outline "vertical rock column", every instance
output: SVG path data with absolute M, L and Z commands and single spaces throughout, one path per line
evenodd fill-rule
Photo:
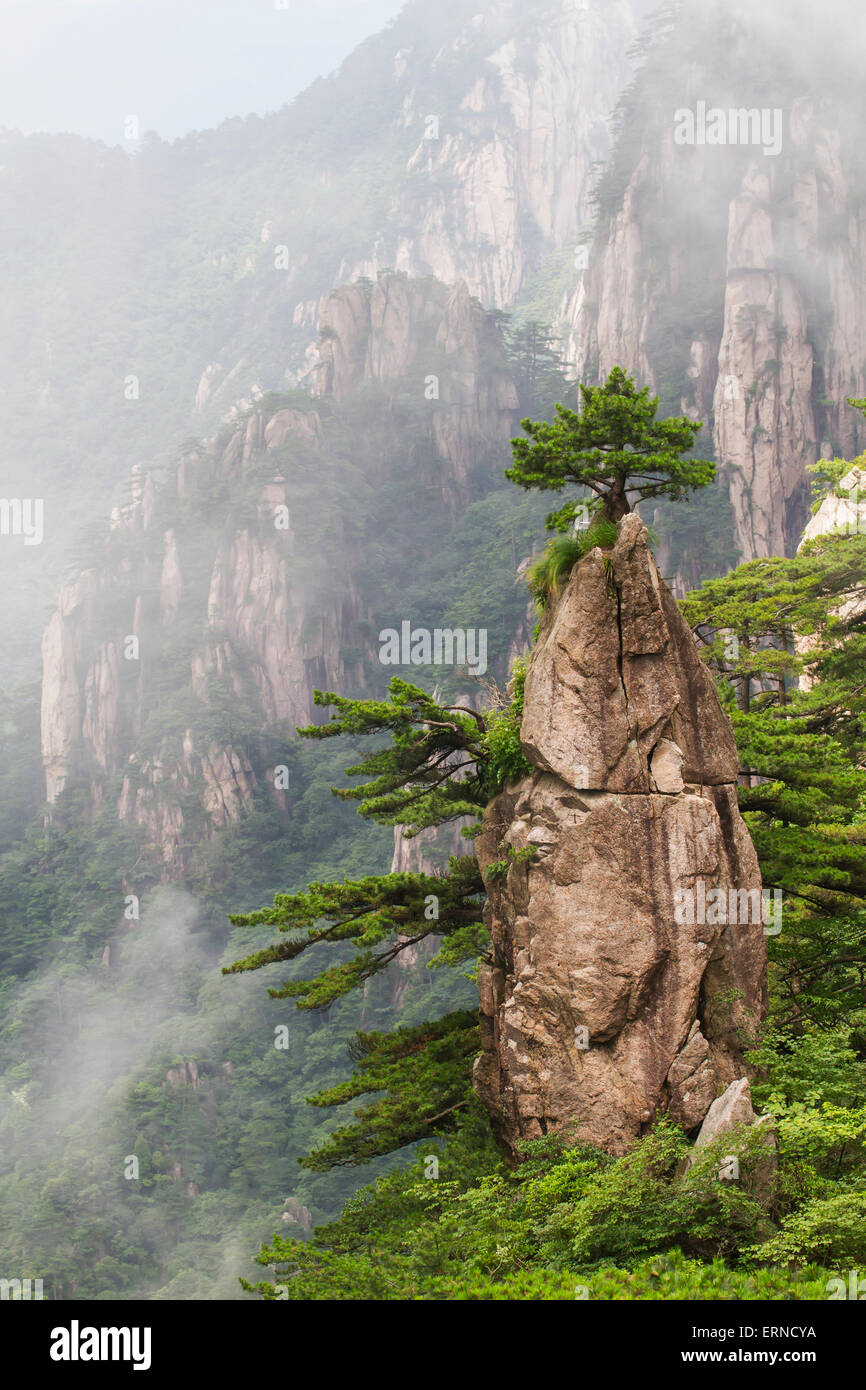
M 479 969 L 483 1053 L 476 1063 L 475 1085 L 501 1139 L 513 1153 L 521 1141 L 554 1131 L 621 1154 L 662 1111 L 691 1130 L 698 1127 L 716 1096 L 746 1072 L 742 1057 L 766 1008 L 766 945 L 761 917 L 761 883 L 755 850 L 737 806 L 738 758 L 733 733 L 690 632 L 648 549 L 646 530 L 636 513 L 623 518 L 613 550 L 594 549 L 575 566 L 565 590 L 545 616 L 526 679 L 522 742 L 534 773 L 503 791 L 488 807 L 476 846 L 488 889 L 486 912 L 492 936 L 492 959 Z

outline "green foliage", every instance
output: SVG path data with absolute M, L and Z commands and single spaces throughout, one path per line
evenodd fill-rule
M 313 946 L 350 941 L 355 944 L 355 954 L 325 967 L 312 980 L 292 980 L 268 993 L 273 997 L 295 997 L 302 1009 L 322 1009 L 384 971 L 402 952 L 432 936 L 445 936 L 468 926 L 479 927 L 483 884 L 474 856 L 451 857 L 448 875 L 393 874 L 340 883 L 312 884 L 304 893 L 276 895 L 273 908 L 232 916 L 231 920 L 240 927 L 277 926 L 282 933 L 301 933 L 285 941 L 256 952 L 224 969 L 225 974 L 248 972 L 281 961 L 292 961 Z
M 315 704 L 339 711 L 328 723 L 298 730 L 305 738 L 322 739 L 341 735 L 366 736 L 391 733 L 392 745 L 366 755 L 359 764 L 346 769 L 347 775 L 369 778 L 361 787 L 334 790 L 339 798 L 360 800 L 359 814 L 386 824 L 401 824 L 414 831 L 480 812 L 487 800 L 477 768 L 485 726 L 483 717 L 467 706 L 443 706 L 418 687 L 396 677 L 388 685 L 388 700 L 353 700 L 331 693 L 315 692 Z
M 724 1155 L 730 1152 L 737 1137 L 729 1135 L 700 1151 L 688 1173 L 674 1181 L 675 1172 L 689 1150 L 681 1132 L 663 1120 L 624 1157 L 603 1168 L 578 1202 L 556 1207 L 550 1219 L 551 1237 L 543 1248 L 547 1257 L 555 1261 L 567 1256 L 582 1264 L 605 1258 L 628 1261 L 650 1251 L 682 1246 L 702 1253 L 735 1254 L 745 1240 L 766 1221 L 760 1202 L 749 1191 L 749 1179 L 766 1155 L 761 1134 L 743 1135 L 735 1150 L 740 1154 L 741 1182 L 720 1182 L 718 1175 Z
M 461 1112 L 453 1134 L 442 1147 L 433 1146 L 353 1197 L 337 1221 L 321 1229 L 307 1244 L 278 1237 L 261 1252 L 258 1263 L 275 1267 L 275 1282 L 244 1283 L 266 1299 L 448 1299 L 471 1300 L 589 1298 L 825 1298 L 827 1273 L 811 1264 L 797 1272 L 757 1267 L 751 1251 L 755 1235 L 772 1229 L 765 1207 L 748 1191 L 752 1172 L 767 1154 L 760 1136 L 743 1140 L 743 1182 L 718 1181 L 719 1157 L 730 1148 L 731 1136 L 703 1153 L 684 1179 L 675 1175 L 688 1146 L 682 1135 L 664 1121 L 622 1159 L 550 1137 L 527 1144 L 522 1164 L 510 1171 L 491 1147 L 484 1114 L 473 1100 Z M 750 1252 L 739 1268 L 740 1251 Z
M 373 981 L 364 1003 L 337 1001 L 328 1019 L 296 1015 L 287 1052 L 274 1048 L 274 1025 L 287 1023 L 284 1001 L 271 999 L 249 979 L 220 980 L 220 953 L 226 941 L 224 898 L 246 902 L 310 872 L 326 877 L 352 870 L 355 860 L 387 865 L 392 837 L 326 794 L 333 750 L 300 747 L 292 758 L 292 836 L 270 802 L 190 856 L 188 879 L 201 905 L 201 920 L 176 960 L 154 936 L 164 912 L 144 887 L 142 925 L 117 923 L 122 900 L 116 866 L 148 868 L 139 836 L 117 822 L 110 805 L 91 823 L 87 790 L 71 788 L 58 805 L 50 835 L 39 825 L 2 864 L 6 935 L 0 936 L 4 965 L 0 1043 L 0 1263 L 17 1271 L 24 1242 L 50 1297 L 113 1298 L 236 1298 L 239 1249 L 252 1251 L 279 1225 L 282 1202 L 292 1192 L 322 1222 L 337 1212 L 355 1184 L 348 1174 L 300 1175 L 298 1158 L 328 1138 L 329 1118 L 305 1104 L 308 1094 L 342 1079 L 348 1070 L 347 1047 L 358 1027 L 389 1027 L 395 1014 L 388 979 Z M 454 1007 L 460 986 L 445 971 L 434 993 L 422 990 L 425 1011 Z M 198 1064 L 198 1086 L 166 1084 L 166 1069 L 191 1058 Z M 140 1158 L 140 1181 L 123 1181 L 124 1157 L 132 1151 Z M 80 1097 L 88 1075 L 99 1082 L 95 1096 Z M 111 942 L 111 967 L 99 964 L 105 942 Z M 403 1009 L 415 1009 L 413 985 Z M 142 1034 L 140 1051 L 127 1044 Z
M 855 503 L 866 501 L 866 489 L 856 487 L 843 490 L 839 485 L 842 478 L 856 465 L 866 474 L 866 453 L 853 460 L 839 459 L 820 459 L 815 464 L 806 464 L 806 469 L 812 476 L 811 490 L 813 499 L 811 509 L 813 515 L 817 512 L 826 496 L 831 492 L 837 497 L 848 498 Z
M 817 1105 L 823 1102 L 838 1106 L 856 1106 L 866 1102 L 866 1062 L 858 1049 L 858 1037 L 848 1025 L 830 1029 L 811 1026 L 800 1031 L 782 1027 L 771 1027 L 766 1030 L 759 1045 L 749 1056 L 749 1060 L 761 1070 L 751 1087 L 756 1103 L 779 1114 L 786 1105 L 799 1104 Z
M 615 522 L 599 519 L 584 531 L 550 539 L 541 557 L 531 567 L 528 574 L 529 591 L 541 607 L 557 596 L 570 575 L 575 564 L 597 546 L 604 550 L 612 548 L 616 541 L 617 530 Z
M 754 1258 L 764 1262 L 800 1266 L 810 1263 L 818 1263 L 845 1271 L 866 1262 L 866 1190 L 843 1192 L 809 1201 L 785 1219 L 778 1233 L 749 1252 Z
M 649 388 L 636 389 L 634 380 L 616 366 L 601 386 L 580 385 L 582 408 L 580 413 L 558 404 L 554 423 L 524 419 L 521 425 L 529 438 L 512 440 L 514 463 L 505 475 L 520 487 L 559 491 L 568 485 L 585 487 L 597 495 L 593 505 L 605 520 L 616 522 L 631 509 L 631 501 L 667 496 L 674 500 L 685 498 L 691 490 L 705 486 L 715 477 L 715 463 L 682 456 L 692 449 L 701 424 L 680 416 L 657 421 L 658 398 L 650 398 Z M 548 517 L 548 528 L 565 531 L 573 524 L 578 503 L 570 501 Z
M 740 802 L 759 856 L 764 884 L 784 894 L 784 926 L 770 944 L 774 975 L 773 1010 L 777 1021 L 801 1027 L 807 1019 L 829 1029 L 856 1018 L 866 1003 L 866 823 L 866 702 L 862 676 L 865 634 L 856 601 L 863 592 L 866 537 L 817 536 L 794 557 L 749 562 L 725 578 L 707 582 L 681 605 L 711 664 L 736 698 L 733 720 L 746 785 L 740 787 Z M 804 672 L 809 683 L 798 689 L 793 683 Z
M 484 888 L 475 856 L 451 856 L 447 874 L 393 874 L 337 883 L 313 883 L 302 893 L 276 895 L 273 907 L 231 917 L 238 928 L 276 927 L 290 939 L 253 952 L 223 970 L 230 975 L 294 960 L 312 948 L 338 947 L 308 979 L 293 978 L 268 992 L 274 997 L 294 997 L 302 1010 L 321 1010 L 387 971 L 404 952 L 434 938 L 443 944 L 429 964 L 443 969 L 476 957 L 487 941 L 482 916 Z M 493 749 L 500 761 L 490 769 L 485 742 L 489 732 L 485 718 L 468 707 L 443 707 L 417 687 L 395 677 L 389 684 L 387 701 L 357 700 L 316 692 L 317 704 L 337 709 L 336 719 L 301 731 L 312 740 L 390 734 L 391 744 L 367 755 L 347 772 L 371 778 L 360 789 L 333 790 L 339 799 L 358 799 L 360 816 L 415 831 L 471 814 L 476 819 L 487 798 L 487 788 L 514 756 L 504 746 L 513 735 L 514 715 L 504 711 L 494 724 Z M 457 1012 L 436 1023 L 426 1021 L 414 1030 L 359 1035 L 354 1048 L 358 1067 L 351 1080 L 313 1096 L 315 1106 L 335 1107 L 366 1093 L 384 1091 L 385 1095 L 356 1111 L 353 1119 L 305 1160 L 315 1171 L 360 1163 L 402 1147 L 430 1132 L 433 1124 L 467 1103 L 472 1062 L 478 1047 L 477 1015 Z M 522 707 L 523 671 L 517 672 L 512 704 Z M 350 956 L 338 948 L 350 941 L 355 949 Z
M 320 1107 L 338 1106 L 365 1094 L 384 1092 L 383 1096 L 355 1111 L 354 1122 L 342 1128 L 323 1145 L 302 1160 L 303 1166 L 319 1172 L 341 1165 L 356 1166 L 415 1141 L 431 1137 L 452 1126 L 457 1111 L 468 1104 L 471 1094 L 469 1071 L 480 1046 L 477 1011 L 458 1012 L 414 1028 L 399 1028 L 388 1035 L 359 1033 L 351 1049 L 359 1067 L 352 1078 L 309 1098 L 312 1105 Z
M 827 1274 L 813 1265 L 794 1274 L 784 1269 L 762 1269 L 751 1272 L 731 1269 L 721 1258 L 707 1262 L 686 1257 L 678 1249 L 643 1260 L 628 1269 L 602 1264 L 588 1272 L 564 1273 L 536 1267 L 497 1279 L 484 1275 L 456 1275 L 431 1279 L 418 1297 L 464 1301 L 555 1301 L 580 1299 L 626 1301 L 733 1301 L 814 1300 L 827 1298 Z
M 505 329 L 508 357 L 518 395 L 518 407 L 522 412 L 531 411 L 545 415 L 554 408 L 556 401 L 562 399 L 570 385 L 566 373 L 566 365 L 560 354 L 559 346 L 547 325 L 534 318 L 523 318 L 520 322 L 511 324 Z
M 522 749 L 520 734 L 523 712 L 527 658 L 517 658 L 514 663 L 509 688 L 511 699 L 504 708 L 490 710 L 486 716 L 486 729 L 482 741 L 482 754 L 486 771 L 485 785 L 490 796 L 495 795 L 507 782 L 517 780 L 531 773 L 532 769 Z

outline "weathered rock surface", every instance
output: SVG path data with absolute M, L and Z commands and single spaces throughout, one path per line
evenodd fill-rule
M 833 534 L 846 536 L 866 534 L 866 455 L 860 455 L 836 486 L 827 493 L 806 527 L 798 551 L 810 540 Z M 833 610 L 842 620 L 849 623 L 866 608 L 866 600 L 858 588 L 842 596 Z M 820 645 L 814 634 L 800 634 L 795 636 L 795 647 L 798 655 L 805 658 Z M 807 663 L 799 676 L 799 687 L 804 690 L 811 689 L 815 682 L 813 671 Z
M 612 559 L 597 548 L 581 562 L 578 578 L 568 585 L 527 673 L 522 738 L 529 760 L 576 786 L 606 791 L 651 792 L 657 772 L 672 786 L 675 762 L 681 761 L 681 781 L 708 785 L 736 784 L 739 762 L 731 725 L 719 706 L 712 679 L 697 652 L 695 643 L 649 553 L 640 519 L 633 515 L 622 528 Z
M 613 552 L 592 551 L 575 568 L 559 603 L 545 619 L 527 676 L 522 742 L 535 773 L 503 791 L 487 810 L 476 850 L 487 884 L 493 958 L 479 969 L 483 1048 L 474 1082 L 500 1136 L 512 1150 L 523 1141 L 555 1130 L 621 1153 L 660 1112 L 668 1111 L 689 1130 L 699 1126 L 717 1093 L 744 1075 L 743 1052 L 765 1008 L 766 947 L 760 911 L 760 878 L 756 854 L 736 803 L 738 761 L 733 735 L 692 637 L 656 567 L 639 517 L 625 517 Z M 725 890 L 721 910 L 699 908 L 713 889 Z M 753 894 L 744 914 L 745 898 L 728 899 L 730 888 Z
M 491 464 L 507 451 L 518 403 L 514 382 L 504 371 L 490 371 L 490 362 L 495 358 L 497 329 L 478 301 L 471 297 L 465 281 L 451 287 L 430 280 L 414 281 L 400 275 L 382 277 L 367 291 L 358 284 L 342 286 L 323 303 L 320 324 L 319 363 L 316 374 L 316 391 L 319 396 L 342 396 L 364 381 L 387 381 L 411 372 L 416 373 L 419 394 L 427 392 L 432 405 L 430 423 L 434 450 L 448 464 L 443 474 L 443 495 L 456 516 L 472 497 L 471 483 L 478 470 L 479 440 L 487 438 Z M 447 366 L 447 370 L 431 368 L 431 361 Z
M 744 1078 L 731 1082 L 721 1096 L 714 1100 L 705 1117 L 692 1149 L 684 1162 L 680 1176 L 688 1172 L 697 1159 L 699 1151 L 725 1136 L 732 1136 L 728 1145 L 732 1154 L 724 1156 L 741 1158 L 748 1143 L 744 1144 L 742 1137 L 747 1126 L 752 1135 L 760 1135 L 760 1145 L 756 1163 L 753 1150 L 748 1172 L 743 1174 L 744 1186 L 755 1195 L 769 1197 L 773 1186 L 777 1166 L 776 1151 L 776 1136 L 771 1114 L 757 1116 L 753 1108 L 748 1079 Z
M 861 457 L 823 499 L 820 506 L 805 528 L 801 545 L 818 536 L 831 534 L 850 535 L 866 534 L 866 455 Z
M 704 1147 L 741 1124 L 754 1124 L 756 1117 L 752 1104 L 749 1081 L 744 1077 L 736 1081 L 731 1082 L 723 1094 L 714 1100 L 707 1113 L 695 1142 L 695 1148 Z
M 856 148 L 843 118 L 806 96 L 792 103 L 777 159 L 735 146 L 675 146 L 671 123 L 645 130 L 620 201 L 601 221 L 580 282 L 563 300 L 568 355 L 579 379 L 602 377 L 616 364 L 660 389 L 671 371 L 670 304 L 688 294 L 693 338 L 678 345 L 677 356 L 685 369 L 680 410 L 708 425 L 732 506 L 735 540 L 744 559 L 793 552 L 808 516 L 807 464 L 815 463 L 825 442 L 840 457 L 854 457 L 866 444 L 863 417 L 846 405 L 846 396 L 863 397 L 866 386 L 866 208 L 857 189 Z M 682 91 L 670 97 L 671 107 L 692 107 L 705 90 L 706 74 L 697 68 L 684 74 Z M 681 214 L 688 207 L 701 209 L 699 221 Z M 695 557 L 688 584 L 699 581 Z
M 593 168 L 610 153 L 609 115 L 632 72 L 628 52 L 636 24 L 626 0 L 559 0 L 537 15 L 508 0 L 467 16 L 426 67 L 425 76 L 452 73 L 449 92 L 431 123 L 427 81 L 419 82 L 416 46 L 395 54 L 394 77 L 404 94 L 396 124 L 402 133 L 417 132 L 418 142 L 406 164 L 406 182 L 396 190 L 386 218 L 378 220 L 376 237 L 361 259 L 346 257 L 336 273 L 340 282 L 393 267 L 414 277 L 432 274 L 448 283 L 463 280 L 486 307 L 509 305 L 547 253 L 570 247 L 592 214 Z
M 413 384 L 425 407 L 406 451 L 406 417 L 395 409 L 382 428 L 381 484 L 392 482 L 395 468 L 439 497 L 443 510 L 457 516 L 500 464 L 514 428 L 517 399 L 495 323 L 462 285 L 452 286 L 390 274 L 371 287 L 349 286 L 332 294 L 324 308 L 316 400 L 262 405 L 234 418 L 213 439 L 186 452 L 157 495 L 152 475 L 134 469 L 130 502 L 113 509 L 109 536 L 99 560 L 64 586 L 43 640 L 42 743 L 48 804 L 55 806 L 76 767 L 87 777 L 93 810 L 112 797 L 120 820 L 143 830 L 150 868 L 166 881 L 183 876 L 190 847 L 249 813 L 256 795 L 268 795 L 280 811 L 287 811 L 287 795 L 241 732 L 214 737 L 201 726 L 227 696 L 249 713 L 258 727 L 287 738 L 314 719 L 313 689 L 357 689 L 366 683 L 365 659 L 373 659 L 368 607 L 358 573 L 363 561 L 363 542 L 349 539 L 346 514 L 335 507 L 327 538 L 318 537 L 298 499 L 302 479 L 334 478 L 343 425 L 340 406 L 357 387 Z M 168 663 L 177 670 L 177 685 L 188 683 L 189 722 L 147 737 Z M 190 520 L 215 514 L 214 497 L 231 498 L 237 509 L 230 525 L 212 525 L 205 541 Z M 424 399 L 433 350 L 439 394 Z M 179 615 L 198 626 L 189 639 L 177 632 Z

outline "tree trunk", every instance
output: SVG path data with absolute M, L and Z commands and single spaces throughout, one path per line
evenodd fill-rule
M 616 477 L 611 487 L 605 495 L 603 503 L 603 519 L 616 523 L 632 510 L 626 497 L 625 484 L 625 477 L 621 475 Z

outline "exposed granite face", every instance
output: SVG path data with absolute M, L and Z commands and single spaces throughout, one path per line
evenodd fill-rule
M 384 382 L 416 373 L 418 396 L 430 401 L 430 429 L 434 451 L 446 464 L 441 475 L 443 499 L 456 517 L 471 498 L 480 463 L 489 460 L 491 470 L 507 457 L 518 405 L 517 393 L 511 377 L 501 370 L 490 370 L 497 353 L 497 328 L 463 281 L 453 286 L 392 275 L 381 279 L 367 291 L 361 285 L 344 285 L 323 302 L 316 387 L 317 395 L 342 397 L 365 381 Z M 417 437 L 408 447 L 417 447 Z
M 580 281 L 562 303 L 568 355 L 580 380 L 602 378 L 617 364 L 659 390 L 682 370 L 681 412 L 706 423 L 732 505 L 735 541 L 744 559 L 794 552 L 808 515 L 809 490 L 806 469 L 827 447 L 839 457 L 855 457 L 866 445 L 864 420 L 845 400 L 866 395 L 866 217 L 852 145 L 828 108 L 804 97 L 785 111 L 781 152 L 773 158 L 735 146 L 675 146 L 672 122 L 647 133 L 617 208 L 602 220 Z M 682 303 L 690 295 L 692 343 L 671 341 L 670 305 Z M 704 73 L 683 74 L 683 90 L 671 96 L 671 107 L 691 107 L 706 89 Z
M 698 655 L 695 642 L 649 552 L 643 525 L 634 513 L 622 525 L 616 549 L 607 555 L 597 548 L 584 558 L 544 627 L 526 677 L 522 740 L 530 761 L 577 786 L 606 791 L 647 792 L 656 790 L 659 776 L 677 782 L 676 761 L 681 757 L 681 781 L 712 785 L 737 782 L 738 756 L 730 723 L 720 708 L 711 676 Z
M 215 739 L 182 725 L 144 747 L 141 738 L 165 658 L 185 664 L 193 713 L 210 711 L 228 690 L 251 713 L 259 728 L 289 738 L 316 718 L 313 690 L 363 688 L 367 607 L 357 575 L 362 556 L 338 505 L 326 542 L 311 536 L 291 491 L 291 480 L 306 471 L 314 478 L 328 469 L 346 397 L 368 382 L 381 386 L 415 380 L 424 409 L 407 442 L 405 420 L 397 414 L 383 426 L 383 484 L 394 459 L 412 472 L 415 450 L 427 460 L 430 488 L 438 488 L 442 511 L 455 517 L 501 467 L 515 423 L 517 399 L 495 324 L 463 285 L 451 286 L 390 274 L 370 288 L 346 286 L 325 301 L 316 399 L 272 409 L 263 404 L 227 422 L 220 434 L 184 456 L 157 496 L 151 475 L 134 475 L 131 501 L 113 511 L 106 556 L 64 586 L 43 640 L 42 743 L 48 804 L 55 804 L 75 766 L 87 772 L 93 810 L 113 795 L 119 818 L 141 828 L 159 874 L 167 880 L 183 876 L 187 848 L 242 817 L 262 789 L 284 810 L 286 793 L 237 736 Z M 213 531 L 205 552 L 194 521 L 212 493 L 245 502 L 234 523 Z M 435 346 L 439 393 L 426 402 L 423 387 Z M 178 617 L 199 625 L 179 659 Z
M 405 80 L 415 55 L 403 51 L 395 56 L 394 79 L 406 88 L 399 121 L 400 133 L 416 131 L 419 139 L 406 164 L 406 181 L 395 190 L 380 232 L 361 259 L 346 257 L 337 278 L 347 281 L 392 267 L 419 278 L 431 274 L 448 283 L 462 280 L 487 308 L 509 306 L 548 254 L 569 249 L 592 214 L 591 196 L 596 166 L 610 156 L 609 116 L 632 73 L 628 51 L 637 26 L 627 0 L 558 0 L 537 17 L 509 3 L 500 3 L 468 18 L 434 58 L 433 72 L 455 72 L 446 108 L 431 116 L 427 97 Z M 474 49 L 478 60 L 470 66 L 464 62 L 467 49 Z
M 492 959 L 479 970 L 483 1049 L 474 1081 L 498 1134 L 513 1152 L 522 1141 L 555 1130 L 621 1153 L 660 1112 L 668 1111 L 689 1130 L 699 1126 L 716 1095 L 745 1072 L 743 1052 L 766 1007 L 766 958 L 757 857 L 736 803 L 737 756 L 732 731 L 687 626 L 658 574 L 641 520 L 634 513 L 623 519 L 614 551 L 595 550 L 578 563 L 559 602 L 545 618 L 527 675 L 522 742 L 535 773 L 502 792 L 487 810 L 476 850 L 488 887 L 487 915 L 493 939 Z

